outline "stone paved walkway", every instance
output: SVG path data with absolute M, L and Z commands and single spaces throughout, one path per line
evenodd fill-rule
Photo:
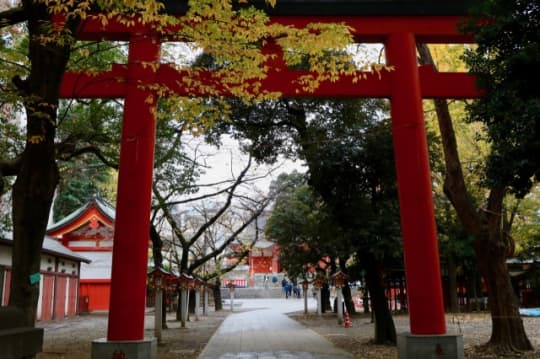
M 352 358 L 348 353 L 336 347 L 323 337 L 311 330 L 306 328 L 288 317 L 285 313 L 295 311 L 302 310 L 303 301 L 295 299 L 259 300 L 240 300 L 242 306 L 234 309 L 239 311 L 228 316 L 213 336 L 199 357 L 199 359 L 346 359 Z

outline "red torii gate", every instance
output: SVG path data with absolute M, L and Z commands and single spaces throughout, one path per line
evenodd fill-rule
M 311 22 L 342 22 L 352 28 L 357 43 L 384 43 L 388 65 L 394 66 L 394 71 L 377 75 L 368 73 L 366 79 L 354 84 L 347 77 L 333 83 L 324 83 L 311 94 L 290 85 L 305 72 L 289 70 L 277 61 L 274 65 L 281 68 L 272 70 L 262 82 L 262 89 L 281 92 L 284 97 L 379 97 L 390 98 L 395 157 L 397 172 L 411 333 L 415 335 L 436 335 L 446 333 L 437 242 L 426 135 L 424 126 L 422 98 L 474 98 L 480 95 L 472 76 L 465 73 L 436 73 L 431 66 L 417 66 L 416 43 L 471 43 L 472 39 L 456 30 L 459 16 L 273 16 L 271 21 L 301 27 Z M 161 37 L 149 27 L 138 24 L 128 27 L 113 21 L 105 27 L 90 17 L 85 23 L 78 38 L 85 40 L 116 40 L 129 41 L 128 65 L 114 65 L 110 71 L 90 75 L 69 72 L 64 75 L 61 90 L 61 98 L 125 98 L 120 156 L 110 307 L 107 337 L 108 342 L 144 340 L 144 317 L 146 288 L 147 256 L 155 130 L 156 93 L 139 85 L 152 84 L 164 85 L 180 95 L 200 95 L 185 90 L 179 80 L 183 74 L 170 66 L 159 62 Z M 202 81 L 214 81 L 210 72 L 201 77 Z M 153 64 L 158 68 L 155 72 L 148 64 Z

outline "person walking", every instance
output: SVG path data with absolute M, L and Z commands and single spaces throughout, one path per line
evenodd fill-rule
M 288 299 L 288 298 L 291 294 L 292 289 L 291 284 L 291 283 L 287 281 L 284 288 L 285 292 L 286 299 Z

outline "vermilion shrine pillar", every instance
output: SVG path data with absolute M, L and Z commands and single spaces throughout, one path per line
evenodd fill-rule
M 385 46 L 388 64 L 394 66 L 396 71 L 392 72 L 391 99 L 392 128 L 398 184 L 404 257 L 411 333 L 415 335 L 429 335 L 442 334 L 446 332 L 435 221 L 426 133 L 424 123 L 420 82 L 417 63 L 415 39 L 413 33 L 390 33 Z
M 131 35 L 128 59 L 128 80 L 124 108 L 120 154 L 117 200 L 113 254 L 111 295 L 107 337 L 107 341 L 135 341 L 144 339 L 144 321 L 150 216 L 154 148 L 156 127 L 155 116 L 157 99 L 154 93 L 142 87 L 154 83 L 156 66 L 159 62 L 160 48 L 159 40 L 149 35 Z

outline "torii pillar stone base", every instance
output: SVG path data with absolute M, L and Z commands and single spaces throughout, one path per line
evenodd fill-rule
M 398 359 L 464 359 L 464 347 L 462 335 L 452 335 L 448 334 L 436 335 L 415 335 L 408 333 L 398 334 L 397 342 L 398 352 Z
M 129 341 L 109 341 L 105 338 L 102 338 L 92 341 L 92 359 L 109 359 L 113 358 L 145 359 L 157 359 L 157 338 Z

